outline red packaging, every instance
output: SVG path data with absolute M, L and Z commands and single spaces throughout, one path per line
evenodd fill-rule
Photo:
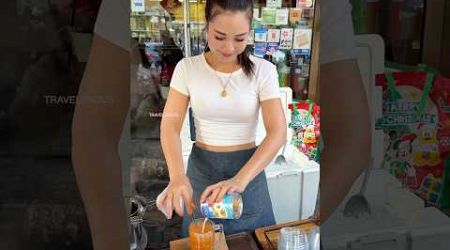
M 384 166 L 395 176 L 430 205 L 439 207 L 444 198 L 442 193 L 443 189 L 444 163 L 449 156 L 450 148 L 450 80 L 439 77 L 434 78 L 425 72 L 398 72 L 392 74 L 394 82 L 388 83 L 387 75 L 376 75 L 376 84 L 383 87 L 383 117 L 377 121 L 377 127 L 383 129 L 387 137 L 385 148 Z
M 307 101 L 303 101 L 295 104 L 295 109 L 292 104 L 289 104 L 289 109 L 292 110 L 292 121 L 289 125 L 290 128 L 293 129 L 293 136 L 292 140 L 293 144 L 297 146 L 299 150 L 309 157 L 311 159 L 315 159 L 317 152 L 317 148 L 320 135 L 320 107 L 316 104 Z

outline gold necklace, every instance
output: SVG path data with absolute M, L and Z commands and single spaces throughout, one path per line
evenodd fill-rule
M 219 81 L 222 87 L 222 91 L 220 92 L 220 96 L 224 98 L 227 96 L 227 92 L 226 89 L 228 86 L 230 82 L 232 76 L 234 72 L 231 72 L 225 85 L 224 85 L 222 80 L 219 76 L 217 72 L 213 66 L 213 69 L 215 73 L 215 74 Z M 212 58 L 210 59 L 212 62 Z M 210 56 L 212 57 L 212 55 Z
M 229 76 L 227 81 L 225 85 L 223 85 L 222 79 L 218 76 L 217 71 L 215 71 L 216 75 L 219 79 L 220 82 L 222 86 L 222 90 L 220 94 L 221 97 L 225 98 L 227 96 L 227 92 L 226 89 L 230 82 L 231 78 L 231 77 L 233 73 L 230 73 L 230 76 Z

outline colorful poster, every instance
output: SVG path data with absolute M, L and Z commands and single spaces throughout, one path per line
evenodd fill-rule
M 289 14 L 289 21 L 291 25 L 296 25 L 300 22 L 302 13 L 302 9 L 300 8 L 291 8 Z
M 266 6 L 272 8 L 281 8 L 282 6 L 282 0 L 267 0 L 266 3 L 267 3 Z
M 267 38 L 267 42 L 272 43 L 279 43 L 280 41 L 280 29 L 269 29 L 268 32 Z
M 282 30 L 281 28 L 280 38 L 280 42 L 279 49 L 291 49 L 292 47 L 293 33 L 293 29 L 291 28 L 283 28 Z
M 276 9 L 276 17 L 275 24 L 278 25 L 288 25 L 289 15 L 289 9 L 287 8 Z
M 273 8 L 262 8 L 262 13 L 261 15 L 262 23 L 266 25 L 275 25 L 276 21 L 276 13 L 277 9 Z
M 311 44 L 312 30 L 310 29 L 295 29 L 294 34 L 294 38 L 293 49 L 310 49 Z
M 263 28 L 258 28 L 260 29 L 256 29 L 255 32 L 254 38 L 254 42 L 266 42 L 267 40 L 267 30 L 266 30 Z

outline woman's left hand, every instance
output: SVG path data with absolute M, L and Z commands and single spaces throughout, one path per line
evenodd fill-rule
M 208 186 L 203 192 L 200 198 L 200 202 L 202 203 L 208 201 L 209 204 L 212 205 L 215 203 L 220 202 L 223 198 L 224 195 L 228 193 L 229 194 L 235 192 L 240 193 L 244 192 L 245 189 L 248 183 L 241 181 L 234 177 L 230 179 L 219 182 L 213 185 Z

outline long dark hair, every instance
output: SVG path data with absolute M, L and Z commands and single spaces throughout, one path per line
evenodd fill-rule
M 217 15 L 226 11 L 245 11 L 249 20 L 251 26 L 253 15 L 253 0 L 207 0 L 205 8 L 205 16 L 207 24 Z M 238 55 L 238 61 L 242 68 L 245 74 L 249 77 L 254 73 L 254 63 L 249 59 L 250 49 L 247 45 L 245 49 L 241 54 Z M 210 50 L 210 49 L 207 43 L 204 51 L 206 52 Z

